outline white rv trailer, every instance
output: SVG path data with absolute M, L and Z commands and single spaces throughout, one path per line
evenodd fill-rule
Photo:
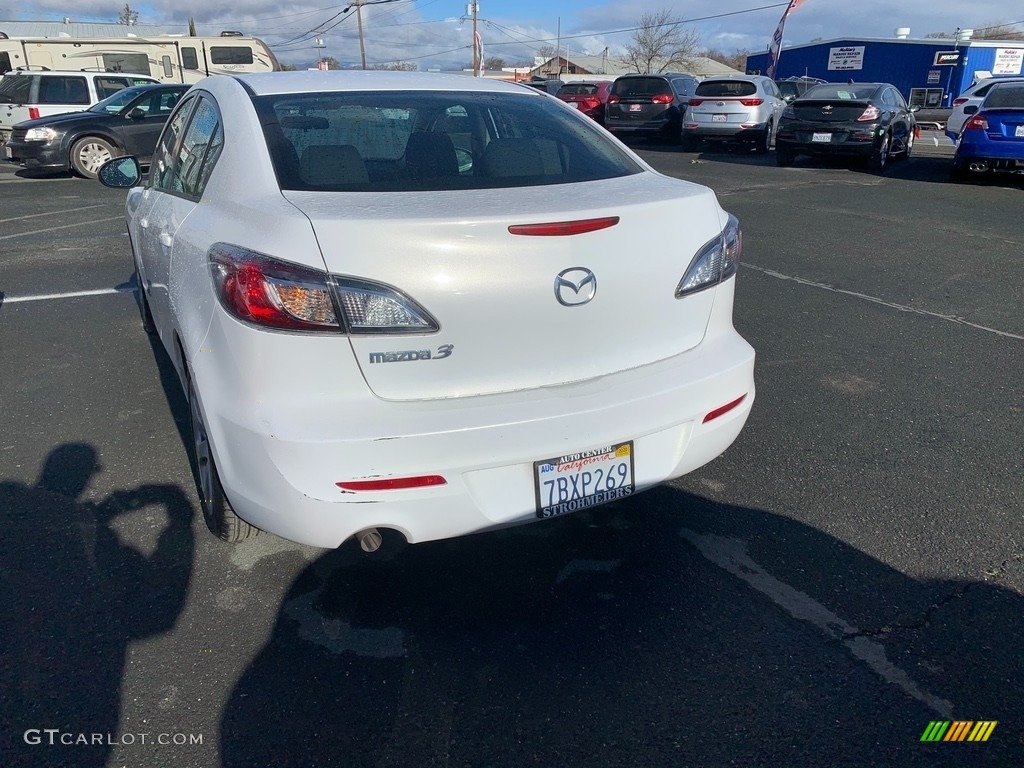
M 0 74 L 16 69 L 81 70 L 119 72 L 149 75 L 167 83 L 193 83 L 210 74 L 227 74 L 276 71 L 281 67 L 269 46 L 259 39 L 234 33 L 223 33 L 218 37 L 196 37 L 173 35 L 138 37 L 79 38 L 61 37 L 8 37 L 0 31 Z

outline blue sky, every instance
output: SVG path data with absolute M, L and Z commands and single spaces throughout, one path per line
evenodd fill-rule
M 479 0 L 479 14 L 485 57 L 498 56 L 510 64 L 530 59 L 540 48 L 553 47 L 560 40 L 563 51 L 599 55 L 607 45 L 612 56 L 630 38 L 627 30 L 636 26 L 643 14 L 667 10 L 700 34 L 702 44 L 728 53 L 739 49 L 764 50 L 787 4 L 761 0 L 621 0 L 613 3 L 589 0 Z M 235 0 L 229 4 L 207 0 L 154 0 L 130 5 L 140 12 L 140 22 L 184 25 L 190 15 L 195 17 L 201 33 L 215 34 L 224 29 L 235 29 L 262 37 L 275 48 L 283 62 L 302 64 L 317 58 L 312 38 L 314 30 L 325 29 L 323 54 L 351 63 L 359 59 L 355 12 L 343 13 L 348 4 L 331 4 L 330 0 L 302 0 L 285 4 L 277 0 Z M 912 36 L 1003 22 L 1024 22 L 1024 4 L 1015 9 L 1005 0 L 972 0 L 963 3 L 944 0 L 808 0 L 788 18 L 785 44 L 852 36 L 891 37 L 896 27 L 911 27 Z M 471 61 L 471 24 L 460 20 L 466 13 L 466 0 L 397 0 L 377 5 L 364 5 L 362 15 L 368 63 L 402 60 L 416 62 L 420 68 L 463 66 Z M 0 19 L 59 19 L 64 15 L 80 21 L 115 21 L 124 0 L 0 0 Z

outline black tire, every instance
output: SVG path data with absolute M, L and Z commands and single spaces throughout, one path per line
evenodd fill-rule
M 135 271 L 134 276 L 137 293 L 137 302 L 139 309 L 142 327 L 147 334 L 151 336 L 156 335 L 156 329 L 151 312 L 147 294 L 143 283 L 133 245 L 130 244 Z
M 764 154 L 768 153 L 771 147 L 773 138 L 773 124 L 770 120 L 769 122 L 759 138 L 755 146 L 755 152 L 758 154 Z
M 699 145 L 699 141 L 691 136 L 683 135 L 680 141 L 681 147 L 681 151 L 686 152 L 694 152 L 698 151 Z
M 232 543 L 241 541 L 259 534 L 260 530 L 238 517 L 234 512 L 224 492 L 220 482 L 198 400 L 189 375 L 187 396 L 189 405 L 191 446 L 190 455 L 204 519 L 209 530 L 220 539 Z
M 891 157 L 891 137 L 888 132 L 883 136 L 880 145 L 871 156 L 869 162 L 869 166 L 879 174 L 884 174 L 888 168 Z
M 791 150 L 781 149 L 776 147 L 775 157 L 777 166 L 782 167 L 787 167 L 792 166 L 795 161 L 796 155 Z
M 907 139 L 905 148 L 901 156 L 902 159 L 907 160 L 911 158 L 914 144 L 915 142 L 915 130 L 911 129 Z
M 77 140 L 72 146 L 69 157 L 71 167 L 76 174 L 86 179 L 95 179 L 99 168 L 102 164 L 116 155 L 114 146 L 104 139 L 93 136 L 88 136 Z

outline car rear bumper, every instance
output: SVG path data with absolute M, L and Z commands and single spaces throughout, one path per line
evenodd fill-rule
M 767 122 L 744 127 L 736 124 L 708 124 L 684 124 L 682 130 L 683 138 L 707 139 L 712 140 L 716 139 L 745 141 L 743 140 L 755 141 L 761 138 L 767 126 Z
M 254 525 L 288 539 L 331 549 L 361 530 L 372 527 L 399 530 L 411 543 L 448 538 L 537 520 L 533 462 L 632 440 L 637 492 L 688 473 L 717 457 L 736 439 L 754 401 L 754 351 L 731 327 L 733 279 L 718 288 L 713 319 L 703 343 L 686 353 L 636 369 L 585 382 L 505 394 L 432 401 L 394 402 L 372 397 L 355 374 L 346 381 L 339 361 L 338 389 L 357 393 L 344 394 L 302 381 L 312 374 L 295 375 L 296 388 L 273 400 L 238 397 L 254 383 L 231 366 L 229 353 L 196 355 L 193 366 L 224 489 L 236 512 Z M 341 491 L 337 481 L 410 477 L 441 474 L 447 484 L 414 489 L 368 492 Z M 288 338 L 273 350 L 291 358 L 299 348 L 322 359 L 332 340 Z M 215 321 L 208 348 L 230 349 L 231 328 Z M 707 414 L 740 398 L 738 406 L 705 424 Z M 283 371 L 303 369 L 300 360 L 277 360 Z M 275 346 L 274 334 L 262 334 Z
M 788 152 L 794 154 L 825 156 L 850 156 L 866 158 L 870 157 L 876 150 L 875 140 L 851 140 L 839 142 L 822 143 L 795 141 L 776 135 L 775 143 L 776 151 Z

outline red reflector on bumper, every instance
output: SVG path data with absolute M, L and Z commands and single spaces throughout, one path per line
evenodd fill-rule
M 745 400 L 746 394 L 724 405 L 709 412 L 703 419 L 703 423 L 706 423 L 725 414 L 740 405 Z
M 616 225 L 620 220 L 618 216 L 583 220 L 509 226 L 508 231 L 515 235 L 542 236 L 559 236 L 579 234 L 599 230 Z
M 342 481 L 335 483 L 340 489 L 352 491 L 378 491 L 395 490 L 433 486 L 446 484 L 445 478 L 438 475 L 429 475 L 416 477 L 400 478 L 385 478 L 374 480 L 364 480 Z

